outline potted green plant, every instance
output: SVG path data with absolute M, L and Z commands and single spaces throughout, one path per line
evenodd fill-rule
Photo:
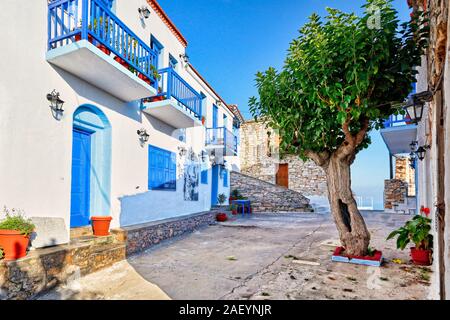
M 226 195 L 222 193 L 223 194 L 219 194 L 218 199 L 217 199 L 220 206 L 221 206 L 225 203 L 226 199 Z
M 433 237 L 430 233 L 431 229 L 431 219 L 428 218 L 421 215 L 417 215 L 411 220 L 406 222 L 404 226 L 392 232 L 386 239 L 389 240 L 397 236 L 397 248 L 403 250 L 405 249 L 407 245 L 411 242 L 415 243 L 415 247 L 411 247 L 411 257 L 415 265 L 430 265 L 432 260 Z
M 28 219 L 24 217 L 21 211 L 14 209 L 10 211 L 5 207 L 4 208 L 5 219 L 0 222 L 0 247 L 3 252 L 5 260 L 14 260 L 22 258 L 26 255 L 31 233 L 35 230 L 35 225 Z
M 216 216 L 217 221 L 222 222 L 227 221 L 228 219 L 228 215 L 227 217 L 226 213 L 220 212 L 222 213 L 218 213 Z M 221 195 L 220 193 L 217 199 L 217 200 L 220 206 L 221 206 L 225 203 L 226 199 L 226 198 L 225 194 L 222 193 Z
M 241 196 L 240 191 L 237 189 L 233 189 L 231 193 L 229 199 L 230 203 L 235 200 L 238 200 Z
M 102 16 L 98 20 L 96 19 L 93 20 L 93 29 L 94 33 L 100 37 L 100 28 L 103 24 L 103 38 L 105 34 L 109 32 L 111 23 L 109 23 L 109 18 L 106 18 L 104 21 Z M 101 51 L 108 55 L 110 55 L 111 51 L 104 45 L 98 42 L 97 46 Z M 87 27 L 91 30 L 92 30 L 91 24 Z

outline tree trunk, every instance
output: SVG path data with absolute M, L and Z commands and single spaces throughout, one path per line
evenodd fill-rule
M 343 159 L 335 153 L 330 157 L 325 169 L 327 177 L 329 198 L 331 212 L 334 218 L 339 234 L 341 242 L 347 254 L 363 256 L 367 255 L 370 241 L 370 236 L 363 218 L 358 209 L 357 204 L 353 196 L 351 188 L 351 181 L 350 166 L 352 161 L 349 161 L 347 156 Z

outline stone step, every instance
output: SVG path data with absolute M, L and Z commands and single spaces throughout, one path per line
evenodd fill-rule
M 72 238 L 70 243 L 73 244 L 81 244 L 100 245 L 114 243 L 116 239 L 114 235 L 104 236 L 100 237 L 92 235 L 83 235 L 85 236 L 75 237 L 77 238 Z
M 92 228 L 91 226 L 87 226 L 85 227 L 71 228 L 70 231 L 70 237 L 71 239 L 86 236 L 92 236 L 93 234 Z
M 93 262 L 93 266 L 92 266 L 90 271 L 94 272 L 107 267 L 111 266 L 115 263 L 126 259 L 126 245 L 123 243 L 111 243 L 113 244 L 108 244 L 100 246 L 95 246 L 92 251 L 90 258 Z

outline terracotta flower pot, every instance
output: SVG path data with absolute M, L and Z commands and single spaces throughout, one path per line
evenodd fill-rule
M 237 210 L 232 210 L 232 214 L 235 215 L 239 214 L 238 213 Z
M 123 59 L 118 56 L 117 56 L 113 59 L 127 69 L 129 69 L 129 64 Z
M 98 48 L 107 55 L 110 55 L 111 51 L 104 45 L 102 44 L 98 44 L 97 47 Z
M 75 41 L 77 42 L 81 40 L 81 34 L 76 34 L 75 37 Z M 92 43 L 94 39 L 93 38 L 91 35 L 88 35 L 88 41 Z
M 148 84 L 151 85 L 151 82 L 149 78 L 141 73 L 139 73 L 138 78 L 142 80 Z
M 418 265 L 427 266 L 431 265 L 432 250 L 427 250 L 417 249 L 414 247 L 412 248 L 411 249 L 411 257 L 412 259 L 414 264 Z
M 161 95 L 163 96 L 155 96 L 150 98 L 151 102 L 156 102 L 165 100 L 165 96 Z
M 26 256 L 28 246 L 29 242 L 29 236 L 26 236 L 15 230 L 0 230 L 0 246 L 4 253 L 4 259 L 8 261 L 19 259 Z
M 113 218 L 108 216 L 102 217 L 98 216 L 96 217 L 91 217 L 93 232 L 95 236 L 108 236 L 109 234 L 110 223 L 112 219 Z
M 220 213 L 216 215 L 216 220 L 219 222 L 224 222 L 228 220 L 228 218 L 226 214 L 224 213 Z

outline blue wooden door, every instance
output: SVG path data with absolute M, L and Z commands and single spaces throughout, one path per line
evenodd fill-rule
M 71 227 L 80 227 L 89 225 L 90 215 L 89 209 L 90 207 L 90 176 L 91 142 L 91 137 L 90 133 L 73 128 L 72 170 L 71 199 Z
M 219 167 L 220 166 L 216 165 L 212 167 L 212 186 L 211 201 L 211 205 L 213 206 L 218 204 L 218 185 L 219 171 Z

